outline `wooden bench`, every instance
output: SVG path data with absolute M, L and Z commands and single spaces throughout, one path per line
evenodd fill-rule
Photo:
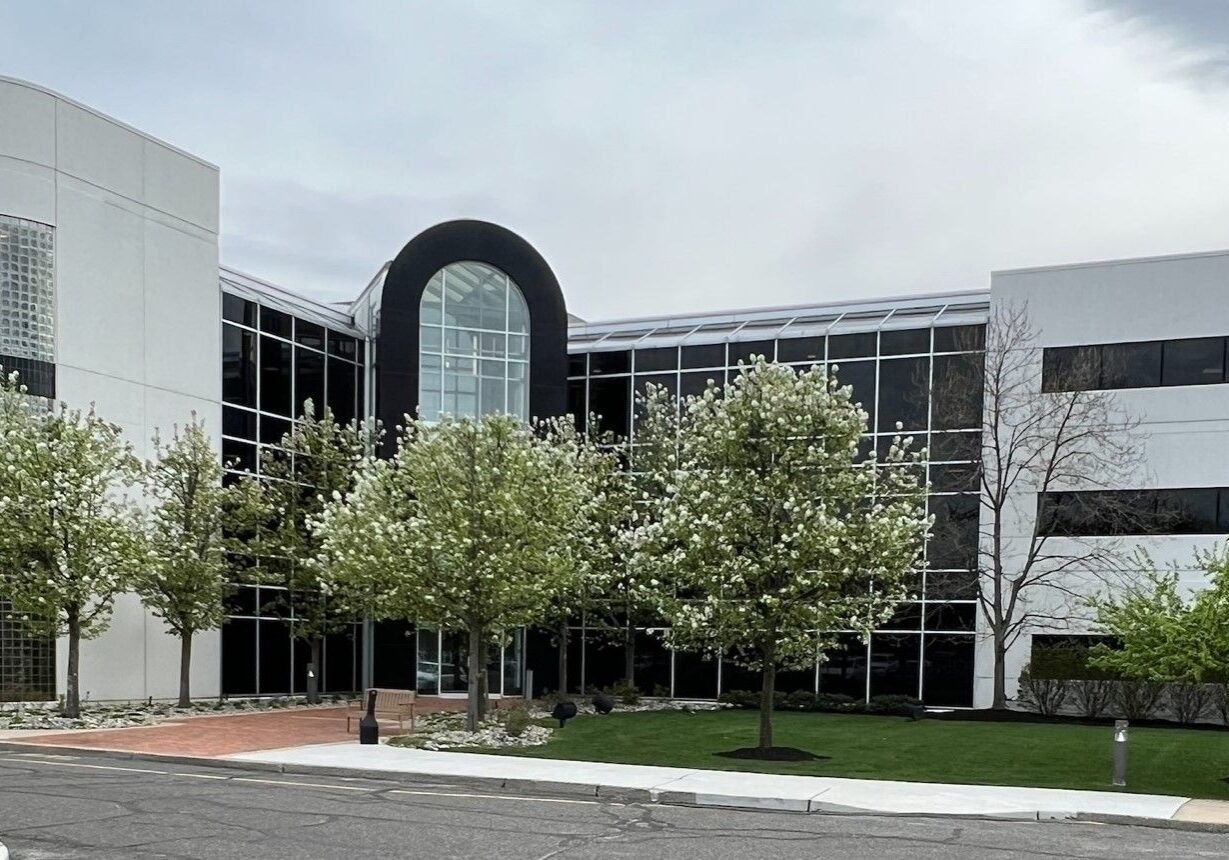
M 412 732 L 414 729 L 416 692 L 410 690 L 374 688 L 376 695 L 375 712 L 378 719 L 382 717 L 397 721 L 400 729 L 404 729 L 404 722 L 408 718 Z M 366 715 L 366 694 L 360 701 L 352 704 L 347 712 L 347 734 L 351 731 L 352 722 L 360 720 Z

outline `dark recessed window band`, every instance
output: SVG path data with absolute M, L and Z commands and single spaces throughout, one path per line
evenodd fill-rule
M 1229 383 L 1229 363 L 1226 359 L 1229 341 L 1225 336 L 1045 348 L 1043 352 L 1042 390 L 1048 392 L 1080 390 L 1103 390 L 1217 384 Z
M 1214 534 L 1229 534 L 1229 487 L 1204 487 L 1200 488 L 1170 488 L 1150 490 L 1076 491 L 1043 493 L 1038 495 L 1038 527 L 1042 535 L 1085 537 Z
M 55 398 L 55 384 L 56 380 L 55 367 L 53 363 L 32 359 L 16 357 L 0 354 L 0 365 L 6 375 L 15 371 L 19 374 L 19 381 L 26 386 L 29 394 L 49 398 Z

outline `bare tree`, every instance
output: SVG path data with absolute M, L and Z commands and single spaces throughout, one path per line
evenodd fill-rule
M 993 708 L 1006 708 L 1006 653 L 1026 630 L 1062 630 L 1089 595 L 1085 589 L 1090 579 L 1104 585 L 1106 575 L 1120 568 L 1117 541 L 1089 536 L 1133 532 L 1127 522 L 1157 515 L 1117 495 L 1070 492 L 1130 487 L 1142 459 L 1136 420 L 1122 409 L 1112 390 L 1114 377 L 1126 370 L 1112 350 L 1091 348 L 1044 358 L 1025 303 L 995 308 L 984 333 L 984 361 L 973 355 L 933 381 L 936 411 L 966 416 L 960 426 L 981 428 L 977 485 L 980 490 L 976 549 L 968 548 L 977 576 L 977 597 L 986 635 L 992 640 L 994 660 Z M 951 522 L 936 522 L 937 539 L 949 539 L 959 526 Z M 981 349 L 981 334 L 969 332 L 967 350 Z M 1091 524 L 1090 528 L 1064 526 L 1074 521 Z

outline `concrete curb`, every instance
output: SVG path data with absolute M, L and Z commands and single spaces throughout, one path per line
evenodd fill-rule
M 372 769 L 277 763 L 73 747 L 0 740 L 0 750 L 54 756 L 94 757 L 285 775 L 330 776 L 339 779 L 358 779 L 413 786 L 418 788 L 459 789 L 490 793 L 503 792 L 627 803 L 752 810 L 845 816 L 862 816 L 1013 821 L 1050 821 L 1067 820 L 1229 834 L 1229 825 L 1133 816 L 1067 812 L 1048 810 L 1026 810 L 989 814 L 901 813 L 827 803 L 818 798 L 779 798 L 635 788 L 588 783 L 575 783 L 493 777 L 431 775 Z
M 1207 833 L 1229 833 L 1229 824 L 1206 822 L 1151 818 L 1134 816 L 1082 813 L 1075 816 L 1073 820 L 1109 824 L 1146 827 Z

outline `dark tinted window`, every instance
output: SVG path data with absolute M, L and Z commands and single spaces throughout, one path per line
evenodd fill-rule
M 222 439 L 222 460 L 225 468 L 241 471 L 256 472 L 257 453 L 256 444 L 241 442 L 228 439 Z
M 1101 347 L 1101 369 L 1100 388 L 1107 389 L 1154 387 L 1161 384 L 1161 363 L 1162 343 L 1158 341 L 1136 343 L 1108 344 Z
M 729 343 L 729 365 L 735 368 L 740 360 L 745 363 L 750 364 L 754 356 L 762 355 L 770 362 L 774 360 L 775 350 L 775 342 L 771 340 L 761 340 Z
M 574 353 L 568 355 L 568 376 L 581 376 L 585 375 L 587 366 L 587 354 L 583 353 Z
M 257 645 L 256 626 L 258 622 L 252 619 L 228 619 L 223 625 L 221 631 L 221 676 L 222 694 L 227 695 L 252 695 L 257 693 L 256 674 L 256 659 Z
M 783 338 L 778 341 L 777 348 L 777 360 L 783 363 L 811 361 L 824 361 L 824 337 L 803 337 L 801 338 Z
M 917 634 L 885 634 L 875 633 L 871 638 L 870 677 L 870 696 L 887 695 L 904 695 L 916 697 L 919 692 L 919 678 L 921 651 L 921 636 Z
M 1224 508 L 1227 488 L 1167 488 L 1158 490 L 1136 490 L 1057 492 L 1042 494 L 1038 500 L 1038 527 L 1042 534 L 1080 536 L 1162 535 L 1167 534 L 1217 534 L 1229 532 L 1229 519 Z
M 301 320 L 296 320 L 295 327 L 295 341 L 302 345 L 315 349 L 324 350 L 325 346 L 325 330 L 323 326 Z
M 710 368 L 725 367 L 726 363 L 726 350 L 724 342 L 717 344 L 685 345 L 681 347 L 681 367 L 686 368 Z
M 880 332 L 879 350 L 881 355 L 898 355 L 930 353 L 930 329 L 908 329 L 906 330 L 891 330 Z
M 846 362 L 829 368 L 841 386 L 851 386 L 851 400 L 855 403 L 860 403 L 862 408 L 868 415 L 868 428 L 873 431 L 875 425 L 876 371 L 874 360 L 864 362 Z
M 681 374 L 679 390 L 680 396 L 684 397 L 703 394 L 709 385 L 710 381 L 720 389 L 724 384 L 724 371 L 707 371 L 705 372 L 690 372 Z
M 1092 346 L 1065 347 L 1045 348 L 1043 352 L 1043 368 L 1042 389 L 1046 392 L 1094 389 L 1100 383 L 1100 349 Z
M 260 309 L 260 327 L 262 332 L 279 336 L 288 339 L 292 337 L 293 318 L 285 313 L 263 306 Z
M 328 352 L 332 355 L 351 360 L 358 360 L 358 350 L 356 338 L 329 330 L 327 334 Z
M 233 436 L 248 439 L 256 439 L 256 413 L 241 409 L 230 407 L 223 407 L 222 420 L 223 427 L 222 431 L 224 435 Z
M 678 350 L 675 346 L 635 350 L 635 363 L 637 372 L 675 370 L 678 366 Z
M 984 349 L 985 343 L 985 325 L 969 325 L 967 326 L 953 326 L 936 328 L 934 332 L 934 352 L 980 351 Z
M 223 293 L 223 319 L 243 324 L 255 328 L 257 324 L 257 304 L 233 295 Z
M 983 370 L 983 356 L 980 352 L 971 354 L 939 355 L 933 359 L 933 385 L 934 399 L 932 415 L 932 426 L 936 429 L 951 429 L 981 427 L 984 389 Z
M 929 706 L 952 707 L 972 707 L 975 657 L 975 637 L 970 635 L 924 635 L 923 701 Z
M 256 398 L 256 335 L 248 331 L 224 324 L 223 329 L 223 399 L 229 402 L 253 408 L 257 407 Z
M 951 463 L 947 464 L 932 464 L 929 471 L 930 489 L 934 492 L 970 492 L 977 491 L 979 487 L 979 465 L 974 463 Z
M 1226 381 L 1226 337 L 1171 340 L 1044 348 L 1042 390 L 1050 392 L 1069 390 L 1120 389 L 1221 383 Z
M 1170 533 L 1183 534 L 1204 534 L 1215 533 L 1218 528 L 1218 489 L 1214 488 L 1180 490 L 1158 490 L 1157 495 L 1157 527 Z
M 882 624 L 882 628 L 888 630 L 920 630 L 922 625 L 922 604 L 918 602 L 907 602 L 898 605 L 892 617 Z
M 678 376 L 673 373 L 643 375 L 637 374 L 635 378 L 635 389 L 638 395 L 643 395 L 647 390 L 648 385 L 652 384 L 657 387 L 665 389 L 676 396 L 678 392 Z M 701 374 L 703 376 L 710 377 L 714 374 Z
M 930 437 L 930 460 L 935 461 L 956 461 L 979 460 L 981 452 L 981 438 L 979 432 L 966 432 L 962 433 L 932 433 Z
M 824 693 L 848 695 L 860 700 L 864 700 L 866 693 L 867 645 L 857 634 L 841 634 L 836 637 L 836 644 L 824 654 L 826 659 L 819 664 L 818 671 L 819 690 Z
M 614 352 L 595 352 L 590 354 L 590 375 L 598 375 L 624 373 L 630 372 L 630 353 L 626 351 L 616 351 Z
M 569 380 L 567 390 L 568 404 L 567 409 L 576 421 L 577 428 L 583 431 L 586 425 L 586 384 L 583 379 Z
M 281 445 L 284 437 L 292 432 L 292 422 L 287 419 L 276 418 L 269 416 L 260 416 L 260 442 L 267 444 Z
M 292 379 L 291 356 L 292 346 L 288 343 L 262 335 L 261 339 L 260 358 L 261 375 L 260 410 L 283 415 L 290 415 L 292 402 L 291 383 Z
M 974 570 L 956 570 L 948 571 L 928 570 L 926 574 L 926 597 L 928 601 L 947 600 L 976 599 L 978 591 L 978 573 Z
M 877 334 L 873 332 L 844 334 L 830 336 L 828 340 L 828 354 L 830 358 L 870 357 L 876 355 L 877 345 Z
M 322 416 L 325 403 L 324 394 L 325 358 L 324 354 L 296 348 L 295 384 L 295 416 L 305 414 L 305 401 L 311 399 L 315 416 Z
M 631 402 L 631 378 L 600 379 L 594 377 L 589 384 L 589 411 L 598 415 L 598 432 L 613 432 L 620 436 L 626 437 L 629 431 Z
M 326 395 L 328 406 L 332 411 L 336 421 L 342 424 L 350 422 L 355 416 L 356 366 L 331 357 L 328 361 L 327 375 L 328 374 Z
M 877 425 L 881 431 L 893 431 L 899 421 L 904 431 L 926 429 L 928 418 L 929 357 L 882 360 L 879 364 L 879 389 Z
M 1162 385 L 1194 385 L 1224 382 L 1225 378 L 1225 338 L 1202 338 L 1167 341 L 1163 344 Z
M 929 501 L 929 511 L 935 519 L 927 549 L 928 565 L 933 569 L 975 569 L 978 548 L 979 526 L 979 499 L 977 495 L 965 494 L 948 496 L 930 496 Z

